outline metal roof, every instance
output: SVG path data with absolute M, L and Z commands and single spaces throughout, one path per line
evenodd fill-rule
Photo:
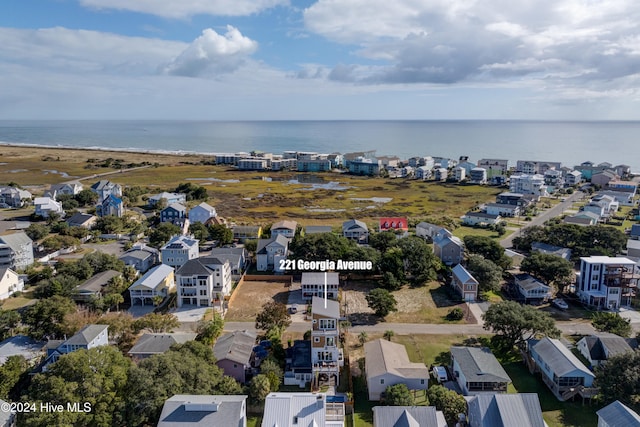
M 453 358 L 458 364 L 465 377 L 468 382 L 511 382 L 510 378 L 504 369 L 492 353 L 490 349 L 486 347 L 461 347 L 453 346 L 450 350 Z
M 471 282 L 476 284 L 480 283 L 460 264 L 457 264 L 452 270 L 452 274 L 462 283 L 467 283 Z
M 339 302 L 314 296 L 312 299 L 312 315 L 318 314 L 319 315 L 336 319 L 340 319 L 340 309 Z M 326 301 L 326 307 L 324 306 Z
M 439 420 L 438 412 L 435 407 L 431 406 L 376 406 L 372 408 L 373 410 L 373 424 L 377 427 L 443 427 L 447 425 L 440 423 L 444 420 Z
M 234 426 L 242 425 L 241 420 L 246 419 L 246 395 L 175 395 L 165 401 L 157 426 L 159 427 Z
M 535 393 L 522 393 L 518 394 L 479 394 L 467 399 L 469 415 L 469 419 L 474 421 L 474 425 L 481 427 L 510 427 L 514 426 L 523 427 L 545 427 L 538 395 Z
M 559 377 L 566 375 L 578 370 L 594 378 L 594 374 L 565 346 L 558 340 L 545 337 L 533 346 L 531 350 L 535 351 L 544 362 L 549 365 L 551 371 Z
M 326 403 L 324 394 L 308 393 L 301 392 L 299 393 L 270 393 L 266 398 L 263 418 L 262 423 L 262 427 L 286 427 L 294 425 L 294 419 L 297 427 L 309 427 L 314 425 L 321 426 L 325 426 L 326 422 L 325 411 Z
M 161 264 L 155 267 L 154 267 L 147 272 L 130 286 L 129 290 L 141 288 L 156 289 L 168 275 L 172 273 L 174 269 L 170 266 L 163 264 Z
M 640 417 L 638 414 L 622 403 L 617 400 L 596 412 L 599 418 L 599 426 L 602 420 L 607 427 L 640 427 Z

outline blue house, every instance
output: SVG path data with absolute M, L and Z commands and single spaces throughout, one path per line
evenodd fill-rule
M 110 194 L 100 203 L 96 207 L 96 215 L 99 217 L 103 217 L 111 215 L 119 217 L 122 217 L 124 212 L 124 207 L 122 199 L 111 194 Z
M 170 222 L 174 223 L 177 220 L 186 218 L 187 214 L 187 208 L 183 205 L 179 203 L 174 203 L 163 209 L 160 213 L 160 222 Z

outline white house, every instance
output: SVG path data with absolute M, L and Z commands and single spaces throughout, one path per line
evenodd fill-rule
M 20 231 L 12 234 L 0 235 L 0 268 L 7 267 L 16 270 L 25 268 L 34 263 L 33 248 L 33 242 L 24 232 Z
M 342 229 L 343 237 L 348 239 L 353 240 L 360 244 L 364 244 L 368 243 L 369 232 L 367 226 L 364 222 L 354 219 L 343 222 Z
M 154 304 L 154 297 L 166 297 L 175 287 L 175 279 L 173 267 L 163 264 L 161 264 L 148 271 L 141 277 L 134 282 L 129 288 L 130 299 L 133 306 L 137 303 L 143 306 L 146 304 L 150 305 Z
M 289 239 L 294 239 L 297 227 L 297 222 L 292 220 L 284 220 L 274 223 L 271 228 L 271 236 L 274 237 L 278 235 L 281 235 Z
M 327 294 L 327 298 L 334 300 L 338 298 L 339 280 L 339 274 L 336 272 L 303 272 L 301 279 L 302 298 L 306 300 L 311 300 L 314 296 L 324 298 L 325 286 L 326 284 Z
M 483 393 L 506 393 L 508 385 L 512 381 L 507 373 L 492 353 L 490 349 L 486 347 L 464 347 L 452 346 L 450 350 L 452 363 L 451 364 L 455 379 L 464 395 L 473 395 Z
M 156 206 L 160 201 L 164 199 L 167 206 L 174 203 L 186 203 L 186 195 L 182 193 L 175 193 L 163 192 L 149 197 L 147 202 L 150 207 Z
M 223 426 L 247 427 L 246 404 L 247 395 L 185 395 L 181 394 L 173 396 L 165 401 L 156 427 L 170 427 L 183 426 L 188 427 Z
M 277 235 L 269 239 L 260 239 L 257 246 L 256 253 L 258 271 L 265 271 L 272 270 L 279 273 L 285 272 L 281 261 L 287 260 L 286 259 L 288 252 L 289 239 L 288 239 L 282 235 Z
M 481 212 L 469 211 L 461 218 L 463 223 L 470 226 L 479 225 L 479 226 L 494 225 L 500 222 L 502 218 L 500 215 Z
M 517 205 L 506 204 L 494 203 L 487 203 L 485 206 L 485 213 L 492 215 L 497 215 L 503 217 L 515 217 L 520 216 L 521 212 L 521 207 Z
M 447 423 L 442 411 L 438 411 L 434 406 L 375 406 L 372 408 L 373 414 L 373 427 L 399 427 L 403 426 L 412 427 L 447 427 Z
M 199 222 L 205 224 L 210 218 L 214 218 L 217 214 L 215 208 L 204 202 L 190 209 L 188 216 L 191 224 Z
M 326 300 L 326 304 L 324 298 L 312 297 L 312 309 L 311 352 L 312 372 L 315 378 L 320 374 L 326 374 L 329 378 L 333 377 L 337 386 L 339 384 L 340 376 L 340 369 L 344 363 L 342 350 L 339 346 L 340 328 L 339 323 L 341 318 L 340 311 L 340 306 L 338 302 L 333 300 Z
M 57 214 L 61 216 L 64 215 L 64 211 L 62 207 L 62 204 L 49 197 L 37 197 L 34 201 L 35 211 L 35 215 L 40 216 L 44 218 L 48 218 L 52 213 Z
M 446 181 L 448 177 L 448 170 L 445 168 L 438 168 L 434 169 L 434 179 L 437 181 Z
M 287 426 L 296 427 L 343 427 L 345 422 L 344 403 L 328 402 L 325 395 L 321 393 L 300 392 L 298 393 L 286 393 L 270 393 L 265 400 L 264 412 L 261 427 L 283 427 Z
M 228 260 L 222 261 L 214 257 L 204 257 L 189 260 L 175 272 L 175 277 L 177 289 L 177 299 L 178 307 L 185 305 L 193 305 L 203 307 L 213 307 L 221 311 L 225 310 L 224 299 L 230 295 L 232 284 L 230 264 Z
M 632 289 L 637 286 L 640 275 L 636 270 L 636 262 L 624 257 L 591 256 L 589 257 L 581 257 L 580 274 L 576 288 L 576 292 L 581 301 L 593 307 L 616 310 L 622 305 L 629 305 L 632 294 Z
M 604 363 L 611 357 L 622 354 L 633 352 L 633 349 L 627 339 L 611 333 L 599 332 L 593 335 L 585 336 L 576 343 L 576 347 L 580 352 L 590 363 L 592 367 L 598 366 Z
M 541 197 L 548 196 L 547 189 L 543 175 L 537 174 L 530 175 L 528 174 L 515 174 L 510 177 L 510 192 L 514 193 L 529 194 Z
M 514 280 L 516 288 L 525 301 L 538 300 L 546 301 L 552 297 L 551 288 L 528 274 L 523 273 L 514 275 Z
M 172 237 L 160 250 L 161 254 L 161 262 L 175 268 L 179 268 L 189 260 L 197 258 L 199 255 L 199 241 L 192 236 L 186 236 L 181 235 Z
M 364 344 L 365 362 L 365 369 L 369 400 L 376 401 L 380 400 L 387 387 L 398 384 L 404 384 L 411 390 L 424 390 L 428 389 L 429 369 L 422 363 L 410 362 L 404 345 L 388 341 L 384 339 L 377 339 Z
M 455 181 L 459 182 L 465 180 L 466 176 L 466 169 L 463 167 L 456 167 L 454 170 L 454 175 Z
M 431 178 L 431 169 L 425 166 L 420 166 L 415 169 L 415 175 L 416 179 L 418 179 L 423 180 L 423 181 Z
M 486 169 L 479 167 L 474 167 L 476 168 L 472 168 L 469 174 L 469 178 L 470 182 L 477 184 L 486 184 L 487 182 L 487 173 Z
M 9 268 L 5 267 L 0 269 L 0 301 L 5 299 L 9 297 L 14 293 L 23 291 L 24 287 L 24 280 L 14 271 Z
M 0 207 L 11 207 L 18 208 L 24 206 L 24 202 L 32 198 L 32 194 L 30 192 L 15 187 L 7 186 L 0 186 Z
M 59 184 L 52 184 L 48 190 L 43 195 L 56 199 L 61 195 L 65 195 L 74 196 L 81 192 L 83 188 L 82 184 L 78 183 L 63 183 Z
M 437 225 L 424 222 L 421 222 L 416 225 L 416 236 L 427 238 L 434 240 L 436 235 L 449 231 L 442 227 Z

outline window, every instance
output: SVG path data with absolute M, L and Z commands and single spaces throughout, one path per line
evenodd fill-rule
M 384 384 L 384 379 L 380 379 L 380 384 Z
M 335 319 L 320 319 L 320 329 L 334 329 L 336 328 L 336 324 Z
M 420 382 L 421 385 L 424 385 L 425 383 L 425 379 L 421 379 Z
M 318 337 L 314 337 L 314 341 L 315 343 L 319 343 L 320 342 L 320 338 Z
M 234 363 L 233 366 L 233 368 L 237 368 L 237 364 Z

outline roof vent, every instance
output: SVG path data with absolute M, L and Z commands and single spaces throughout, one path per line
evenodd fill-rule
M 221 403 L 218 402 L 202 403 L 198 403 L 186 402 L 184 406 L 186 412 L 217 412 Z

